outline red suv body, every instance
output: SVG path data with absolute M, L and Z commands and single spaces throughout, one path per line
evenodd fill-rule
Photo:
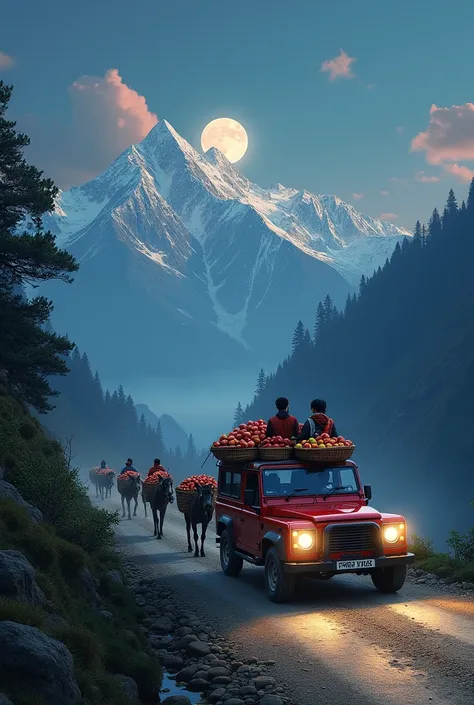
M 216 508 L 217 541 L 220 545 L 221 566 L 226 575 L 237 576 L 242 569 L 244 561 L 265 567 L 265 579 L 267 594 L 272 601 L 281 602 L 291 599 L 298 576 L 310 576 L 326 580 L 343 572 L 370 575 L 376 588 L 383 592 L 396 592 L 404 585 L 407 566 L 415 557 L 407 551 L 407 528 L 405 518 L 398 514 L 382 513 L 367 505 L 371 497 L 371 486 L 361 487 L 358 467 L 350 460 L 337 464 L 304 464 L 292 460 L 276 462 L 258 462 L 243 464 L 220 462 Z

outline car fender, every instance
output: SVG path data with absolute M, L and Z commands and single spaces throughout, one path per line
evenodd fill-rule
M 280 532 L 270 530 L 266 532 L 262 538 L 262 546 L 264 556 L 270 547 L 275 547 L 277 554 L 281 561 L 286 561 L 286 552 L 284 536 Z
M 225 515 L 223 515 L 218 518 L 217 523 L 217 535 L 221 536 L 224 530 L 227 530 L 232 547 L 234 543 L 234 521 L 232 517 Z

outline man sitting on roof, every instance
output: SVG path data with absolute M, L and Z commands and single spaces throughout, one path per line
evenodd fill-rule
M 326 402 L 320 399 L 316 399 L 311 402 L 312 415 L 305 421 L 301 433 L 298 437 L 298 441 L 307 440 L 310 438 L 314 438 L 323 433 L 328 433 L 330 437 L 337 437 L 338 434 L 333 420 L 326 415 Z
M 283 438 L 291 438 L 297 436 L 299 426 L 297 418 L 289 414 L 289 400 L 283 397 L 281 397 L 276 400 L 277 414 L 268 420 L 266 434 L 267 437 L 280 436 Z

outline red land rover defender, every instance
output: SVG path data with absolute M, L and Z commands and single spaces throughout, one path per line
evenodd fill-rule
M 334 464 L 305 464 L 293 460 L 276 462 L 255 462 L 247 464 L 220 462 L 216 511 L 217 541 L 220 545 L 221 566 L 225 575 L 238 576 L 245 562 L 265 567 L 265 581 L 268 597 L 275 602 L 289 601 L 293 594 L 297 578 L 304 575 L 327 580 L 337 574 L 348 573 L 371 576 L 374 585 L 379 591 L 389 593 L 398 591 L 405 583 L 407 564 L 414 561 L 414 555 L 407 552 L 407 528 L 405 518 L 397 514 L 383 514 L 367 505 L 371 497 L 371 486 L 361 487 L 358 467 L 351 461 Z

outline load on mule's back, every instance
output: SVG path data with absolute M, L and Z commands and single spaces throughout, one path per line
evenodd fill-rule
M 185 518 L 188 543 L 188 552 L 192 552 L 190 529 L 193 528 L 193 536 L 195 544 L 195 549 L 194 553 L 195 557 L 205 557 L 204 544 L 207 528 L 213 516 L 217 489 L 217 482 L 213 477 L 205 475 L 193 476 L 183 481 L 176 490 L 177 502 L 179 511 L 183 513 Z M 197 527 L 200 523 L 202 527 L 200 552 L 198 545 L 198 534 Z
M 108 467 L 105 461 L 101 461 L 101 465 L 96 476 L 96 491 L 97 489 L 101 499 L 107 499 L 111 494 L 112 489 L 115 477 L 115 473 L 112 469 Z
M 130 503 L 133 498 L 135 504 L 133 516 L 136 516 L 138 504 L 138 497 L 141 485 L 141 480 L 140 475 L 135 467 L 131 458 L 128 458 L 126 463 L 117 478 L 117 488 L 121 497 L 122 506 L 123 512 L 122 517 L 125 517 L 125 502 L 127 503 L 128 513 L 128 519 L 131 519 Z
M 163 524 L 168 504 L 174 502 L 173 491 L 173 480 L 171 476 L 161 464 L 161 460 L 155 457 L 154 464 L 150 469 L 147 477 L 142 485 L 142 500 L 144 505 L 145 515 L 147 517 L 146 502 L 150 503 L 154 524 L 154 535 L 157 539 L 161 539 L 163 535 Z

